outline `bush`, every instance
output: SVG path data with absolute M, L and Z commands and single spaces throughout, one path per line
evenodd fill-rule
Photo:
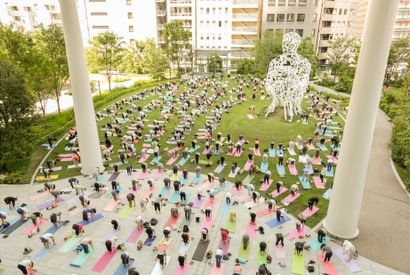
M 321 80 L 322 81 L 317 82 L 318 85 L 330 88 L 333 88 L 335 84 L 334 80 L 326 74 L 325 74 Z

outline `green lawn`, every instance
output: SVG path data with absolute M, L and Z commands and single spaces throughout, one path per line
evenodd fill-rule
M 250 100 L 253 87 L 247 88 L 244 84 L 244 91 L 249 99 L 241 104 L 235 104 L 229 113 L 223 113 L 220 125 L 214 132 L 214 137 L 220 131 L 225 138 L 229 132 L 234 143 L 238 140 L 238 135 L 243 134 L 249 143 L 244 145 L 245 151 L 240 158 L 226 156 L 227 145 L 222 146 L 224 151 L 220 156 L 212 156 L 213 164 L 209 169 L 202 164 L 202 173 L 206 174 L 213 171 L 217 165 L 216 161 L 223 155 L 226 159 L 227 165 L 221 174 L 215 174 L 219 177 L 224 177 L 229 181 L 242 180 L 246 177 L 247 172 L 232 179 L 228 178 L 230 166 L 235 160 L 242 169 L 247 160 L 247 156 L 251 151 L 247 148 L 253 148 L 255 138 L 260 139 L 260 150 L 262 155 L 264 149 L 268 148 L 270 142 L 274 141 L 276 146 L 281 142 L 286 148 L 290 140 L 295 141 L 297 135 L 301 135 L 304 140 L 313 136 L 316 121 L 313 117 L 309 119 L 309 126 L 296 121 L 298 117 L 291 123 L 284 120 L 282 109 L 278 109 L 267 117 L 265 117 L 265 110 L 271 102 L 270 100 L 260 100 L 260 94 L 255 101 Z M 321 198 L 318 206 L 321 210 L 315 215 L 309 218 L 307 222 L 307 226 L 313 226 L 323 219 L 329 202 L 321 197 L 328 188 L 319 191 L 312 182 L 312 189 L 306 190 L 300 185 L 302 195 L 287 207 L 290 213 L 296 216 L 306 208 L 308 199 L 313 196 L 317 196 Z M 162 163 L 166 163 L 170 157 L 165 150 L 177 147 L 166 143 L 166 138 L 180 121 L 179 117 L 175 115 L 166 126 L 168 130 L 160 140 L 161 148 Z M 269 158 L 269 169 L 275 182 L 279 180 L 283 181 L 287 187 L 300 180 L 295 176 L 290 176 L 289 171 L 286 166 L 287 177 L 279 178 L 276 168 L 277 158 Z M 79 168 L 71 169 L 64 168 L 72 162 L 59 162 L 57 166 L 63 166 L 62 170 L 58 171 L 59 179 L 71 177 L 79 174 Z M 186 138 L 185 146 L 190 147 L 193 136 L 199 128 L 204 128 L 205 114 L 195 120 L 195 124 L 190 134 Z M 66 142 L 62 141 L 53 151 L 49 159 L 53 159 L 55 154 L 71 153 L 64 150 Z M 158 119 L 161 110 L 157 109 L 147 114 L 148 124 L 152 123 L 152 119 Z M 135 104 L 142 107 L 158 96 L 155 95 L 139 101 Z M 120 147 L 120 140 L 116 137 L 111 137 L 115 153 Z M 128 159 L 134 168 L 140 168 L 138 162 L 139 156 Z M 187 162 L 183 167 L 193 172 L 197 165 Z M 259 180 L 264 177 L 262 173 L 255 176 L 254 181 L 259 190 Z M 99 129 L 112 119 L 106 118 L 98 122 Z M 114 153 L 109 163 L 119 162 L 118 154 Z M 139 154 L 141 151 L 143 142 L 142 140 L 135 146 Z M 262 158 L 254 156 L 255 164 L 260 166 Z M 99 131 L 100 141 L 104 141 L 104 131 Z M 326 157 L 332 151 L 321 152 L 322 159 Z M 297 168 L 300 174 L 304 165 L 297 163 Z M 227 100 L 232 95 L 228 92 L 228 98 L 219 98 L 218 105 L 223 100 Z M 252 112 L 256 119 L 251 120 L 246 116 Z M 199 140 L 200 149 L 196 152 L 202 153 L 204 146 Z M 288 195 L 287 192 L 277 198 L 278 202 Z M 272 184 L 267 193 L 273 192 L 276 184 Z M 126 123 L 121 126 L 122 132 L 126 134 Z M 239 86 L 230 80 L 230 88 Z M 145 127 L 143 132 L 144 136 L 151 128 Z M 334 117 L 334 121 L 338 121 L 343 123 L 340 117 Z M 209 107 L 207 116 L 211 115 L 211 110 L 215 107 Z M 255 105 L 255 111 L 249 111 L 249 107 Z M 304 102 L 303 108 L 308 109 L 308 103 Z M 285 150 L 285 160 L 290 156 Z M 299 157 L 294 155 L 296 162 Z M 295 146 L 295 152 L 300 152 Z M 201 154 L 201 160 L 206 158 Z M 191 161 L 195 155 L 191 154 Z M 153 159 L 152 155 L 147 163 Z M 108 166 L 105 170 L 112 170 Z M 333 182 L 330 177 L 328 183 Z M 125 165 L 120 167 L 125 170 Z M 185 85 L 182 89 L 188 89 Z M 237 98 L 235 93 L 232 97 Z M 310 151 L 311 156 L 315 153 Z M 172 168 L 166 165 L 167 169 Z

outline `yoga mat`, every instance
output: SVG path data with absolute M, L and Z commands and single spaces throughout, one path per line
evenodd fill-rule
M 81 267 L 86 261 L 93 253 L 95 250 L 94 248 L 90 247 L 89 248 L 89 253 L 85 254 L 87 253 L 81 252 L 81 253 L 71 264 L 70 262 L 70 266 L 79 267 Z
M 41 220 L 37 222 L 37 226 L 33 224 L 31 225 L 22 232 L 25 235 L 29 235 L 33 232 L 32 231 L 44 224 L 48 219 L 39 219 Z
M 59 221 L 57 224 L 59 225 L 56 227 L 53 225 L 45 232 L 42 234 L 49 233 L 54 234 L 56 232 L 64 226 L 64 222 L 63 221 Z
M 106 241 L 107 240 L 114 237 L 117 237 L 119 233 L 119 231 L 117 230 L 112 229 L 112 230 L 107 233 L 100 241 L 101 243 L 105 243 Z
M 225 202 L 224 202 L 221 208 L 219 213 L 222 215 L 229 215 L 231 207 L 231 204 L 229 204 Z
M 190 158 L 190 156 L 185 157 L 187 158 L 181 158 L 181 159 L 178 163 L 178 165 L 183 166 Z
M 41 198 L 45 197 L 49 195 L 51 195 L 48 191 L 44 191 L 42 192 L 31 197 L 30 196 L 30 201 L 34 201 Z
M 219 154 L 223 151 L 220 149 L 219 150 L 215 150 L 213 151 L 213 155 L 221 155 Z
M 246 233 L 248 234 L 251 239 L 255 238 L 256 236 L 256 232 L 255 230 L 257 229 L 257 225 L 255 224 L 251 224 L 249 223 L 247 227 Z
M 201 228 L 206 228 L 210 231 L 211 230 L 211 226 L 214 220 L 214 217 L 211 217 L 211 219 L 208 219 L 204 218 L 201 224 L 200 228 L 203 229 Z
M 160 261 L 157 261 L 151 273 L 151 275 L 162 275 L 164 274 L 164 270 L 168 265 L 170 261 L 171 256 L 167 256 L 166 258 L 166 262 L 165 266 L 161 266 L 159 262 Z M 116 275 L 120 275 L 118 274 L 113 274 Z
M 301 214 L 306 218 L 310 217 L 311 216 L 316 213 L 319 209 L 318 207 L 314 206 L 313 206 L 312 210 L 309 210 L 309 208 L 306 208 Z
M 175 181 L 178 180 L 179 177 L 181 173 L 176 173 L 178 174 L 172 174 L 171 179 L 170 177 L 171 181 Z
M 174 148 L 170 149 L 167 151 L 170 155 L 173 151 L 178 151 L 182 149 L 182 147 L 176 147 Z
M 240 169 L 238 166 L 233 174 L 232 171 L 229 173 L 228 177 L 231 178 L 235 178 L 238 173 Z
M 109 181 L 113 181 L 117 179 L 119 175 L 119 173 L 113 173 L 108 180 Z
M 268 170 L 269 164 L 268 162 L 262 162 L 260 168 L 262 173 L 264 173 Z
M 236 151 L 234 154 L 235 157 L 240 157 L 242 154 L 244 150 L 243 149 L 240 151 Z
M 97 262 L 92 269 L 92 271 L 97 272 L 103 272 L 106 267 L 116 254 L 118 250 L 116 249 L 115 248 L 112 252 L 106 251 Z
M 216 173 L 221 173 L 224 168 L 225 168 L 226 164 L 222 165 L 217 166 L 217 168 L 213 171 Z
M 192 242 L 191 241 L 186 244 L 182 243 L 178 252 L 180 254 L 187 253 L 189 249 Z
M 177 193 L 173 193 L 175 194 L 172 194 L 170 198 L 168 199 L 168 203 L 176 203 L 177 201 L 180 197 L 181 196 Z
M 273 182 L 273 179 L 270 179 L 268 183 L 262 183 L 259 189 L 261 191 L 267 191 Z
M 313 144 L 306 144 L 307 148 L 310 150 L 315 150 L 315 148 Z
M 323 195 L 322 197 L 326 199 L 327 200 L 329 200 L 331 196 L 332 190 L 330 187 Z
M 73 158 L 71 157 L 67 157 L 69 158 L 61 158 L 60 161 L 63 162 L 68 162 L 73 160 Z
M 276 157 L 276 150 L 271 148 L 269 148 L 269 157 Z
M 87 208 L 85 208 L 81 206 L 77 207 L 72 210 L 68 212 L 71 216 L 77 215 L 77 214 L 82 212 L 82 211 Z M 93 207 L 93 205 L 88 206 L 91 207 Z
M 293 156 L 297 155 L 294 150 L 294 148 L 288 148 L 288 150 L 289 154 Z
M 236 221 L 234 222 L 232 222 L 228 220 L 228 223 L 226 225 L 226 229 L 231 233 L 235 233 L 236 231 L 236 225 L 237 225 Z
M 247 114 L 247 117 L 250 119 L 254 119 L 254 116 L 251 114 Z
M 157 247 L 158 247 L 158 250 L 162 250 L 166 251 L 168 248 L 173 239 L 171 238 L 170 238 L 167 240 L 166 241 L 165 236 L 159 243 Z
M 308 231 L 307 230 L 305 227 L 299 232 L 298 233 L 297 229 L 294 229 L 285 237 L 289 240 L 293 240 L 291 239 L 301 236 L 299 235 L 304 235 L 304 233 Z
M 48 254 L 49 251 L 50 253 L 51 248 L 44 248 L 40 250 L 37 254 L 32 257 L 33 262 L 34 261 L 38 261 L 41 260 L 44 256 Z M 56 245 L 52 244 L 51 247 L 53 247 Z
M 300 193 L 295 193 L 295 196 L 292 196 L 292 194 L 290 194 L 281 201 L 284 204 L 285 203 L 289 204 L 295 200 L 300 196 Z
M 273 213 L 275 212 L 274 210 L 270 210 L 267 208 L 262 210 L 261 210 L 255 213 L 257 216 L 257 217 L 261 218 L 268 215 Z
M 206 204 L 204 208 L 211 207 L 212 209 L 215 205 L 216 201 L 215 198 L 211 203 L 211 200 L 209 199 Z
M 253 152 L 255 156 L 261 156 L 260 150 L 259 149 L 255 149 L 254 147 Z
M 334 176 L 333 169 L 329 171 L 327 169 L 326 171 L 326 177 L 333 177 Z
M 284 259 L 286 258 L 286 251 L 285 247 L 281 246 L 276 246 L 275 249 L 275 254 L 277 258 Z
M 256 255 L 256 264 L 259 265 L 263 264 L 267 264 L 267 255 L 269 254 L 265 253 L 267 254 L 263 254 L 259 253 L 259 251 L 255 253 Z
M 324 184 L 320 179 L 319 177 L 315 176 L 313 176 L 313 180 L 317 189 L 323 189 L 325 188 Z
M 285 216 L 285 217 L 284 221 L 282 218 L 280 222 L 278 222 L 276 218 L 265 223 L 271 228 L 273 228 L 277 226 L 281 225 L 291 220 L 290 219 L 288 216 Z
M 283 149 L 281 149 L 277 148 L 276 150 L 276 154 L 279 155 L 279 154 L 283 154 Z
M 169 191 L 169 189 L 167 188 L 163 188 L 159 194 L 160 195 L 164 198 Z
M 54 204 L 56 204 L 65 200 L 63 198 L 59 198 L 59 201 L 57 202 L 54 200 L 47 202 L 37 206 L 38 209 L 41 210 L 42 210 Z
M 128 216 L 132 211 L 135 208 L 131 207 L 128 206 L 126 207 L 119 213 L 118 217 L 120 218 L 124 218 L 128 217 Z
M 282 176 L 286 174 L 285 171 L 284 165 L 281 165 L 277 164 L 276 167 L 279 175 Z
M 236 151 L 236 149 L 232 149 L 234 150 L 231 152 L 228 151 L 226 155 L 229 156 L 234 156 L 234 155 Z
M 175 157 L 170 158 L 166 164 L 167 165 L 171 165 L 178 159 L 179 155 L 178 155 Z
M 245 163 L 244 170 L 247 171 L 250 169 L 251 165 L 253 165 L 254 161 L 249 161 L 249 160 Z
M 199 162 L 199 164 L 208 165 L 208 161 L 206 160 L 199 160 L 198 164 Z M 209 165 L 212 165 L 213 162 L 211 161 L 210 160 Z
M 194 148 L 191 148 L 187 151 L 190 153 L 192 153 L 201 148 L 201 146 L 196 146 L 194 150 Z
M 189 175 L 188 178 L 184 179 L 185 178 L 181 178 L 181 185 L 184 186 L 188 184 L 190 180 L 190 179 Z
M 225 243 L 223 243 L 222 239 L 221 239 L 218 246 L 219 247 L 223 250 L 223 255 L 227 255 L 230 243 L 229 238 L 228 241 Z
M 111 212 L 121 201 L 122 200 L 111 200 L 109 204 L 103 208 L 103 211 L 107 212 Z
M 153 194 L 154 190 L 149 189 L 147 190 L 142 194 L 142 198 L 148 198 L 152 195 L 150 194 Z
M 140 173 L 138 177 L 138 180 L 144 180 L 148 174 L 147 170 L 146 172 Z
M 317 143 L 317 145 L 320 149 L 322 151 L 328 151 L 328 148 L 326 146 L 319 143 Z
M 185 275 L 189 267 L 189 262 L 187 262 L 187 264 L 186 262 L 182 268 L 179 264 L 178 264 L 174 271 L 173 275 Z
M 307 161 L 307 156 L 305 155 L 299 155 L 299 157 L 298 162 L 301 163 L 306 163 Z
M 336 158 L 332 155 L 327 155 L 327 158 L 332 160 L 333 163 L 336 164 L 338 163 L 338 159 Z
M 288 190 L 288 188 L 284 187 L 283 186 L 280 190 L 279 194 L 276 189 L 271 193 L 271 195 L 274 199 L 275 198 L 282 194 Z
M 199 241 L 199 242 L 195 251 L 192 257 L 192 260 L 194 260 L 202 262 L 207 251 L 207 250 L 209 243 L 210 242 L 205 242 Z
M 64 243 L 64 245 L 60 247 L 59 251 L 63 253 L 67 253 L 67 252 L 71 251 L 72 247 L 83 238 L 81 236 L 77 237 L 74 235 Z
M 317 258 L 321 264 L 326 274 L 337 275 L 339 274 L 331 261 L 324 262 L 324 254 L 322 257 L 322 254 L 317 254 Z
M 213 146 L 209 146 L 209 148 L 207 149 L 205 148 L 202 153 L 203 154 L 207 154 L 211 152 Z
M 142 163 L 146 161 L 150 156 L 150 154 L 145 154 L 145 156 L 140 158 L 138 161 L 138 163 Z
M 37 176 L 36 179 L 38 181 L 53 180 L 58 179 L 59 175 L 50 175 L 50 176 L 46 178 L 47 177 L 41 176 Z
M 291 175 L 296 176 L 298 175 L 297 169 L 295 165 L 288 165 L 289 170 Z
M 317 238 L 317 235 L 314 239 L 309 242 L 309 244 L 311 248 L 311 250 L 319 250 L 321 245 L 324 244 L 326 244 L 331 240 L 330 237 L 326 236 L 323 240 L 322 243 L 319 242 Z
M 178 213 L 178 217 L 173 217 L 171 216 L 164 225 L 164 228 L 167 227 L 173 228 L 172 227 L 178 220 L 178 219 L 181 215 L 181 213 Z
M 155 241 L 156 237 L 157 236 L 153 236 L 153 238 L 152 239 L 148 238 L 145 240 L 144 245 L 145 246 L 151 246 L 154 241 Z
M 141 229 L 135 228 L 126 240 L 127 242 L 136 243 L 136 242 L 141 234 L 144 232 L 144 228 Z
M 333 249 L 333 254 L 337 256 L 351 272 L 360 272 L 361 270 L 361 269 L 356 263 L 353 259 L 347 262 L 345 259 L 347 258 L 346 255 L 343 254 L 343 249 L 341 248 L 335 248 L 337 249 Z
M 81 224 L 81 225 L 85 226 L 101 219 L 104 217 L 101 213 L 98 214 L 93 217 L 90 217 L 89 220 L 91 221 L 81 221 L 77 222 L 77 224 Z
M 159 180 L 157 179 L 164 173 L 162 172 L 157 171 L 153 176 L 154 181 L 155 180 Z
M 248 199 L 252 197 L 250 194 L 245 194 L 238 198 L 239 201 L 243 201 Z
M 299 256 L 294 253 L 293 252 L 292 263 L 292 273 L 302 275 L 306 274 L 304 272 L 305 268 L 304 263 L 304 255 Z
M 303 177 L 304 176 L 299 176 L 300 183 L 301 183 L 304 189 L 311 189 L 311 186 L 308 180 L 307 179 L 303 180 L 302 181 Z
M 9 235 L 19 228 L 22 225 L 26 222 L 28 221 L 22 221 L 19 217 L 18 220 L 16 222 L 12 223 L 10 223 L 10 226 L 6 228 L 6 229 L 1 232 L 1 234 L 8 235 Z
M 250 201 L 245 203 L 244 206 L 247 208 L 251 208 L 256 206 L 262 203 L 260 200 L 260 202 L 256 202 L 256 203 L 252 200 Z
M 251 182 L 254 177 L 254 176 L 247 175 L 243 181 L 242 184 L 245 186 L 250 183 L 251 183 Z
M 228 192 L 230 192 L 232 196 L 234 196 L 239 193 L 243 190 L 241 186 L 239 190 L 235 187 L 235 188 L 234 188 L 230 191 Z
M 158 163 L 162 158 L 161 156 L 157 156 L 159 157 L 155 157 L 150 163 L 152 165 L 154 165 Z
M 192 207 L 195 208 L 200 208 L 204 200 L 204 198 L 203 198 L 200 200 L 198 200 L 198 197 L 194 202 Z
M 238 253 L 237 258 L 242 258 L 247 260 L 248 261 L 249 259 L 251 247 L 251 242 L 250 240 L 248 246 L 246 250 L 244 248 L 243 250 L 243 246 L 241 243 L 240 245 Z
M 313 157 L 312 160 L 312 164 L 315 165 L 320 165 L 321 163 L 321 158 L 319 157 Z

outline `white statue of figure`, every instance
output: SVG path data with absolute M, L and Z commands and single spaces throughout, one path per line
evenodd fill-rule
M 311 65 L 307 59 L 297 53 L 297 50 L 301 42 L 301 38 L 296 32 L 289 32 L 284 35 L 282 44 L 283 54 L 271 61 L 269 67 L 266 83 L 266 87 L 267 93 L 271 95 L 272 101 L 266 112 L 266 117 L 269 113 L 273 112 L 278 104 L 284 107 L 285 120 L 289 114 L 290 120 L 292 120 L 295 114 L 301 114 L 302 110 L 301 103 L 308 86 L 311 67 Z

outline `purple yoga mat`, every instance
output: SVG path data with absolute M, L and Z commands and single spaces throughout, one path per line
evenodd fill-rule
M 109 181 L 113 181 L 117 179 L 119 175 L 119 173 L 113 173 L 108 180 Z
M 91 218 L 90 216 L 89 220 L 91 221 L 80 221 L 76 223 L 78 224 L 82 224 L 80 225 L 85 226 L 101 219 L 104 217 L 100 212 L 99 214 L 98 214 Z
M 204 200 L 204 198 L 203 198 L 200 200 L 198 200 L 198 197 L 194 202 L 192 207 L 195 208 L 200 208 Z
M 221 238 L 219 245 L 219 246 L 223 251 L 223 255 L 227 255 L 230 243 L 229 239 L 225 244 L 224 244 Z
M 63 200 L 65 199 L 61 198 L 60 197 L 59 202 L 57 202 L 54 200 L 47 202 L 37 206 L 38 209 L 41 210 L 47 208 L 47 207 L 60 202 L 65 201 Z
M 356 263 L 353 259 L 351 261 L 347 262 L 344 260 L 348 257 L 345 255 L 343 255 L 343 249 L 341 248 L 335 248 L 337 249 L 333 249 L 333 253 L 342 261 L 351 272 L 360 272 L 361 270 L 361 269 Z

